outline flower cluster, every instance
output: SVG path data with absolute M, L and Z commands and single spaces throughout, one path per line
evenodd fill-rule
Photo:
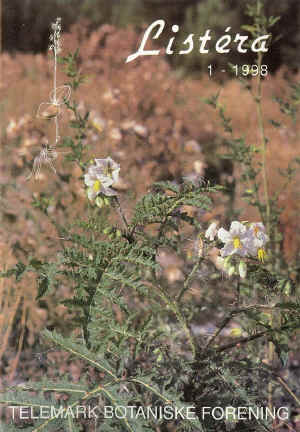
M 95 159 L 95 165 L 91 165 L 88 170 L 84 177 L 85 184 L 88 186 L 87 195 L 88 193 L 88 198 L 92 201 L 100 194 L 107 196 L 113 196 L 117 193 L 110 187 L 114 185 L 113 184 L 118 182 L 119 177 L 120 165 L 118 164 L 109 157 L 105 159 Z
M 256 257 L 263 263 L 266 257 L 265 245 L 269 239 L 266 233 L 263 223 L 259 222 L 244 224 L 234 220 L 231 224 L 229 231 L 222 228 L 217 229 L 217 223 L 213 222 L 208 228 L 205 233 L 205 237 L 212 242 L 217 237 L 224 245 L 222 249 L 220 249 L 220 256 L 219 261 L 223 262 L 225 271 L 230 275 L 234 273 L 235 269 L 230 262 L 230 257 L 237 255 L 241 257 Z M 240 261 L 239 268 L 239 274 L 243 279 L 246 275 L 246 265 L 244 261 Z

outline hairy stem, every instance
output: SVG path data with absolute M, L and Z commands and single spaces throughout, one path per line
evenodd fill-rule
M 120 202 L 117 196 L 115 196 L 114 199 L 117 206 L 118 211 L 122 221 L 124 225 L 127 232 L 129 232 L 129 225 L 126 218 L 121 206 Z
M 190 345 L 193 357 L 194 358 L 196 357 L 197 349 L 196 341 L 192 332 L 185 317 L 180 308 L 178 301 L 171 299 L 169 295 L 163 287 L 156 281 L 155 287 L 157 288 L 158 293 L 161 298 L 165 303 L 172 311 L 182 326 L 186 334 L 188 341 Z M 156 280 L 156 276 L 154 274 L 154 280 Z
M 186 279 L 183 284 L 183 286 L 177 298 L 177 300 L 180 304 L 182 298 L 187 290 L 189 289 L 190 283 L 194 275 L 199 268 L 200 265 L 202 261 L 202 258 L 200 258 L 195 264 L 191 272 Z

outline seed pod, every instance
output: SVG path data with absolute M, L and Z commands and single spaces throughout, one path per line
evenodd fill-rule
M 60 113 L 60 106 L 56 104 L 50 103 L 44 103 L 40 104 L 37 114 L 37 117 L 48 120 L 57 117 Z

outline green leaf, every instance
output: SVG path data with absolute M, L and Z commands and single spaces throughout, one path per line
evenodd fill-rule
M 42 278 L 38 279 L 38 292 L 36 298 L 36 300 L 39 300 L 48 290 L 49 286 L 49 282 L 47 278 Z
M 255 34 L 257 29 L 256 28 L 255 26 L 249 25 L 242 25 L 241 28 L 246 31 L 247 31 L 253 35 Z
M 48 330 L 44 330 L 43 333 L 45 337 L 53 342 L 58 345 L 65 350 L 78 357 L 86 361 L 98 369 L 115 379 L 117 379 L 117 377 L 114 373 L 107 361 L 101 358 L 101 359 L 95 354 L 89 351 L 84 345 L 80 345 L 76 343 L 70 338 L 66 338 L 53 331 L 52 333 Z

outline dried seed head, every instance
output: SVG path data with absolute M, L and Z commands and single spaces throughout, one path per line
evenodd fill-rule
M 39 110 L 37 114 L 38 117 L 44 119 L 50 119 L 54 118 L 58 116 L 60 112 L 60 108 L 59 105 L 53 104 L 42 104 L 44 105 L 43 108 L 41 103 L 41 107 Z
M 61 40 L 60 42 L 61 36 L 61 19 L 62 18 L 58 17 L 55 22 L 51 24 L 51 28 L 52 32 L 49 37 L 50 43 L 49 50 L 53 50 L 56 54 L 60 52 L 61 48 Z

